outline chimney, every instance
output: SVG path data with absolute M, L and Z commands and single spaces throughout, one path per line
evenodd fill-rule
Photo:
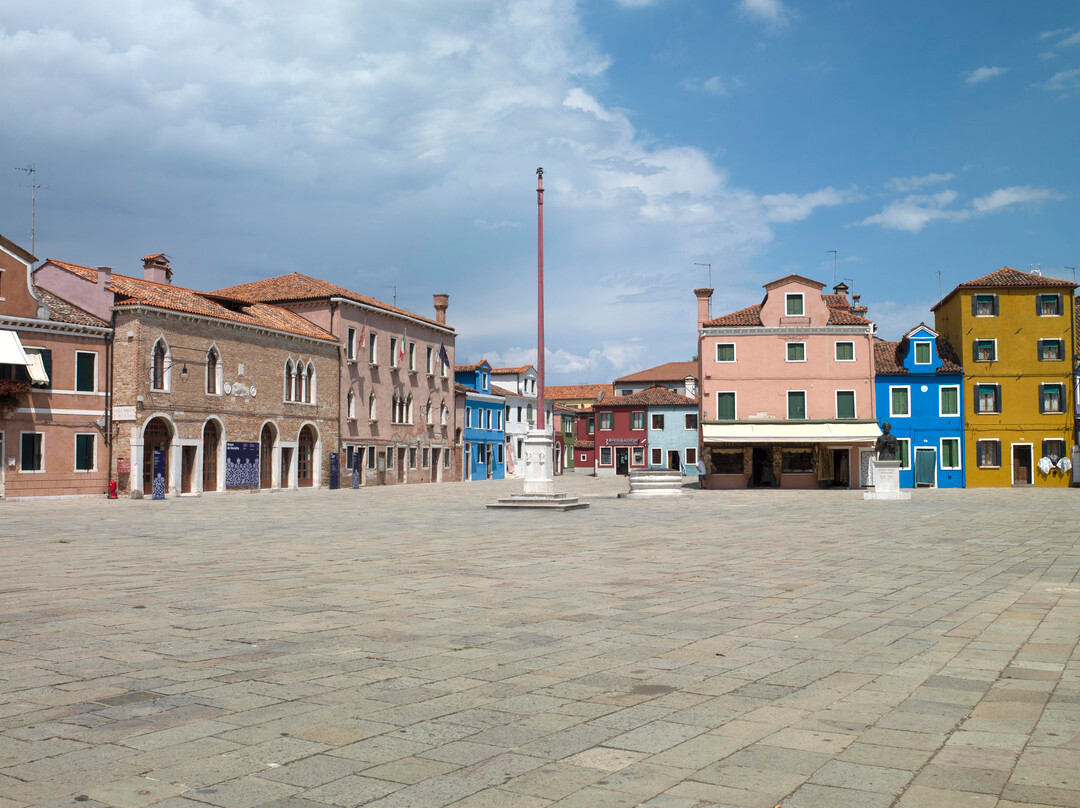
M 97 284 L 100 290 L 105 290 L 111 281 L 112 267 L 104 266 L 99 266 L 97 269 Z
M 700 330 L 704 322 L 710 319 L 710 313 L 711 297 L 714 290 L 710 288 L 701 288 L 693 290 L 697 300 L 697 326 Z
M 448 306 L 449 298 L 449 294 L 433 294 L 434 306 L 436 312 L 436 322 L 445 325 L 446 321 L 446 313 Z
M 833 287 L 834 294 L 846 296 L 850 288 L 842 281 Z
M 144 271 L 144 280 L 165 284 L 171 284 L 172 274 L 169 257 L 164 254 L 154 254 L 143 257 Z
M 868 308 L 860 304 L 861 295 L 855 294 L 852 297 L 852 303 L 849 310 L 849 312 L 861 316 L 867 313 Z

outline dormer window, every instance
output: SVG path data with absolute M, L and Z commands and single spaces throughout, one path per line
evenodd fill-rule
M 801 293 L 787 293 L 785 296 L 785 311 L 787 316 L 804 316 L 804 295 Z
M 931 364 L 931 344 L 927 341 L 920 341 L 914 343 L 915 352 L 914 363 L 921 365 Z

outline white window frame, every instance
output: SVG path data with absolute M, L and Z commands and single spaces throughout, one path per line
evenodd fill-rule
M 415 341 L 409 341 L 407 347 L 407 354 L 408 368 L 409 372 L 416 372 L 416 345 Z
M 645 431 L 647 427 L 647 411 L 644 410 L 640 411 L 634 411 L 632 410 L 630 414 L 630 429 L 633 431 Z M 640 416 L 640 426 L 634 426 L 636 419 L 637 421 L 637 416 Z
M 912 406 L 911 395 L 911 385 L 889 385 L 889 418 L 910 418 Z M 893 411 L 893 390 L 902 389 L 906 391 L 907 401 L 907 413 L 897 413 Z
M 347 327 L 346 352 L 346 359 L 348 363 L 355 363 L 356 359 L 356 331 L 355 327 Z
M 18 458 L 18 473 L 23 474 L 40 474 L 46 472 L 45 463 L 46 458 L 45 445 L 46 433 L 33 430 L 19 431 Z M 23 454 L 23 435 L 40 435 L 40 468 L 36 469 L 24 469 L 22 466 Z
M 806 343 L 802 341 L 785 342 L 785 361 L 791 363 L 805 363 L 807 360 Z M 802 359 L 793 359 L 790 357 L 790 353 L 792 346 L 801 346 L 802 352 Z
M 928 340 L 919 340 L 913 342 L 913 349 L 912 358 L 913 364 L 920 365 L 933 365 L 933 354 L 932 341 Z M 923 345 L 927 347 L 928 357 L 926 362 L 922 362 L 918 361 L 918 348 Z
M 389 344 L 390 353 L 389 368 L 398 368 L 399 364 L 397 356 L 397 347 L 398 337 L 389 337 Z
M 607 467 L 611 467 L 613 464 L 613 449 L 609 446 L 600 447 L 600 451 L 598 463 L 600 466 Z M 607 462 L 604 462 L 605 452 L 607 455 Z
M 961 394 L 959 385 L 941 385 L 939 388 L 939 417 L 959 417 L 962 409 L 961 402 Z M 956 394 L 957 411 L 953 413 L 946 413 L 943 409 L 943 391 L 949 389 L 956 390 Z
M 856 361 L 853 341 L 836 341 L 834 344 L 834 361 L 841 362 L 854 362 Z M 850 345 L 852 355 L 850 359 L 842 359 L 838 356 L 839 352 L 839 345 Z
M 378 350 L 377 343 L 378 334 L 372 331 L 368 334 L 369 362 L 369 366 L 378 366 Z
M 987 297 L 991 299 L 991 314 L 974 314 L 975 317 L 994 317 L 999 315 L 994 310 L 998 308 L 996 301 L 997 295 L 990 293 L 976 293 L 973 295 L 974 301 L 974 307 L 977 312 L 978 306 L 978 298 L 983 297 Z
M 785 315 L 783 316 L 794 317 L 805 317 L 805 297 L 803 293 L 785 293 L 784 309 Z M 789 310 L 789 303 L 794 299 L 799 299 L 799 313 L 791 313 Z
M 428 376 L 434 376 L 434 350 L 432 346 L 427 346 L 426 351 L 426 372 Z
M 355 398 L 355 392 L 350 389 L 347 394 L 346 404 L 347 418 L 350 421 L 356 421 Z
M 722 419 L 719 412 L 719 396 L 728 394 L 732 395 L 734 404 L 732 421 L 738 421 L 738 395 L 737 391 L 716 391 L 716 420 L 729 420 L 727 419 Z
M 171 349 L 168 342 L 162 334 L 153 343 L 151 347 L 151 378 L 150 391 L 156 393 L 167 393 L 171 392 Z M 154 365 L 157 347 L 160 342 L 164 347 L 162 374 L 162 386 L 159 388 L 154 386 L 155 380 Z
M 941 470 L 958 470 L 962 469 L 961 441 L 959 437 L 942 437 L 939 442 L 939 449 L 938 458 Z M 944 462 L 945 457 L 944 446 L 947 441 L 956 443 L 956 451 L 957 465 L 953 466 L 946 466 Z
M 839 420 L 853 420 L 857 418 L 857 391 L 853 389 L 839 389 L 835 391 L 836 419 Z M 839 397 L 841 393 L 851 393 L 852 397 L 852 415 L 848 418 L 841 416 L 839 412 Z
M 74 382 L 71 388 L 78 393 L 94 393 L 98 392 L 98 351 L 75 350 L 75 355 Z M 80 355 L 89 355 L 93 357 L 93 372 L 92 377 L 93 385 L 91 390 L 86 391 L 78 389 L 78 359 Z
M 735 363 L 737 360 L 737 352 L 736 343 L 731 342 L 729 343 L 717 343 L 715 347 L 715 361 L 718 363 Z M 732 350 L 732 358 L 729 360 L 719 358 L 719 350 L 721 346 L 730 346 Z
M 786 420 L 809 420 L 808 417 L 809 412 L 807 392 L 805 389 L 786 390 Z M 803 397 L 803 403 L 804 415 L 802 419 L 793 419 L 791 416 L 791 395 L 801 393 Z
M 598 413 L 597 426 L 597 431 L 612 431 L 614 428 L 614 411 L 603 411 Z M 608 426 L 604 426 L 605 422 L 607 422 Z
M 972 362 L 989 363 L 997 362 L 999 358 L 997 347 L 997 338 L 975 338 L 974 341 Z M 976 358 L 978 352 L 977 347 L 977 343 L 986 343 L 988 342 L 993 344 L 993 358 L 989 359 L 982 359 Z
M 378 420 L 377 409 L 377 398 L 373 390 L 369 395 L 368 417 L 370 422 L 374 422 Z
M 73 472 L 77 474 L 82 473 L 91 473 L 97 471 L 98 452 L 97 447 L 97 434 L 90 432 L 78 432 L 74 434 L 73 443 Z M 76 465 L 78 454 L 77 450 L 79 437 L 88 437 L 91 439 L 92 453 L 92 461 L 91 468 L 87 469 L 79 469 Z
M 697 462 L 697 456 L 698 448 L 696 447 L 686 447 L 684 450 L 684 465 L 687 467 L 696 466 Z
M 903 470 L 911 470 L 913 467 L 914 459 L 912 455 L 911 441 L 910 438 L 897 438 L 898 448 L 898 459 L 903 457 L 904 453 L 899 451 L 899 444 L 906 444 L 908 448 L 907 455 L 907 465 L 902 465 L 899 467 Z M 902 458 L 899 462 L 903 463 Z
M 663 449 L 658 447 L 650 447 L 650 466 L 659 467 L 663 465 Z

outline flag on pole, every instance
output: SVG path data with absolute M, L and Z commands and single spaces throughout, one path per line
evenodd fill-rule
M 443 365 L 444 369 L 449 368 L 451 364 L 444 343 L 440 345 L 439 357 Z
M 399 365 L 404 362 L 407 350 L 407 328 L 406 328 L 403 336 L 399 350 L 398 363 Z
M 365 322 L 362 327 L 359 337 L 358 343 L 359 347 L 363 347 L 366 341 L 367 327 Z

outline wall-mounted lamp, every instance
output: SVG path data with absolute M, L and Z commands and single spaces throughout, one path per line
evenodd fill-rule
M 186 381 L 188 379 L 189 373 L 185 363 L 182 367 L 180 376 L 181 375 L 182 379 Z

